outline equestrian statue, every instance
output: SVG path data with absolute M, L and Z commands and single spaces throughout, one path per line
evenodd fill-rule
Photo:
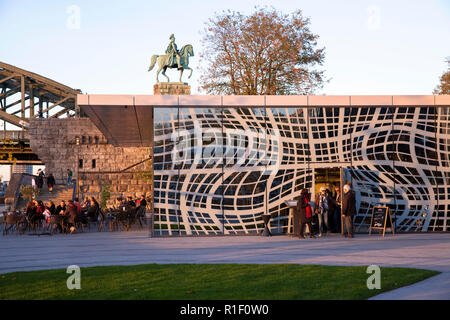
M 178 52 L 175 42 L 175 37 L 173 33 L 170 37 L 170 42 L 166 50 L 165 55 L 153 55 L 151 58 L 151 62 L 148 71 L 151 71 L 158 61 L 158 68 L 156 76 L 157 83 L 159 83 L 158 76 L 162 69 L 162 74 L 167 78 L 167 82 L 170 82 L 169 77 L 165 73 L 168 68 L 177 68 L 180 72 L 179 82 L 183 82 L 182 81 L 183 70 L 190 70 L 190 74 L 188 78 L 190 78 L 192 74 L 193 70 L 188 66 L 189 62 L 189 57 L 194 56 L 193 48 L 190 44 L 183 46 Z

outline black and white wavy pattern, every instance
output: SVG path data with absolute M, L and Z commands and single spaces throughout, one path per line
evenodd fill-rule
M 314 185 L 312 174 L 315 168 L 344 167 L 345 180 L 351 180 L 358 200 L 355 222 L 357 230 L 365 230 L 370 222 L 373 205 L 388 205 L 395 214 L 397 231 L 446 231 L 450 225 L 448 214 L 450 207 L 450 159 L 450 124 L 449 107 L 371 107 L 227 108 L 155 108 L 154 182 L 155 192 L 155 229 L 157 234 L 241 234 L 261 231 L 263 227 L 261 214 L 270 213 L 273 218 L 271 225 L 272 231 L 287 232 L 288 210 L 284 202 L 297 196 L 302 188 L 312 189 Z

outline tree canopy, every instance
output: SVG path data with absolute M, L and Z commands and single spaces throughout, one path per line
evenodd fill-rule
M 435 89 L 433 93 L 436 94 L 450 94 L 450 58 L 449 56 L 446 60 L 448 67 L 447 71 L 444 72 L 440 78 L 440 83 Z
M 324 71 L 316 68 L 324 62 L 324 48 L 317 48 L 318 35 L 313 34 L 309 28 L 310 20 L 302 15 L 301 9 L 289 14 L 284 14 L 272 8 L 257 8 L 254 13 L 247 15 L 229 10 L 216 15 L 207 22 L 202 34 L 202 42 L 204 49 L 200 56 L 202 61 L 202 74 L 200 78 L 201 88 L 209 94 L 262 95 L 310 94 L 323 87 L 324 81 Z

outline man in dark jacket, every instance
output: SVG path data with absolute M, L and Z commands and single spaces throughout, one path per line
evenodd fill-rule
M 145 196 L 146 195 L 142 194 L 140 199 L 139 206 L 140 206 L 145 208 L 147 204 L 147 202 L 145 198 Z
M 60 204 L 56 207 L 56 214 L 65 214 L 66 208 L 66 204 L 64 200 L 61 200 Z
M 37 181 L 37 185 L 38 189 L 42 189 L 44 181 L 44 172 L 40 169 L 38 169 L 37 175 L 38 173 Z
M 341 199 L 340 188 L 339 186 L 335 186 L 335 196 L 333 197 L 334 209 L 333 218 L 335 230 L 336 234 L 341 232 Z
M 353 192 L 348 184 L 346 184 L 343 189 L 344 189 L 344 194 L 342 206 L 342 214 L 344 218 L 344 222 L 347 233 L 345 236 L 347 238 L 353 238 L 353 222 L 352 224 L 353 217 L 356 213 L 356 202 L 354 192 Z

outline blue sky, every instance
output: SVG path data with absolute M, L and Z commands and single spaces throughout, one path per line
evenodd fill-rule
M 170 34 L 174 33 L 179 47 L 188 43 L 193 44 L 196 55 L 189 63 L 195 70 L 190 82 L 193 93 L 198 93 L 198 71 L 201 34 L 205 22 L 217 12 L 228 9 L 250 13 L 255 5 L 270 5 L 286 13 L 299 9 L 311 19 L 310 29 L 320 36 L 319 44 L 326 47 L 325 69 L 327 77 L 332 79 L 320 93 L 325 94 L 431 94 L 442 72 L 446 69 L 445 58 L 450 55 L 450 0 L 420 1 L 415 0 L 329 1 L 241 1 L 144 1 L 44 1 L 0 0 L 0 28 L 3 32 L 0 44 L 0 61 L 32 71 L 88 93 L 129 94 L 152 94 L 152 87 L 155 82 L 155 71 L 147 72 L 150 58 L 153 54 L 162 54 L 167 46 Z M 168 75 L 175 81 L 178 77 L 177 71 L 169 71 Z M 73 14 L 79 9 L 79 29 Z

